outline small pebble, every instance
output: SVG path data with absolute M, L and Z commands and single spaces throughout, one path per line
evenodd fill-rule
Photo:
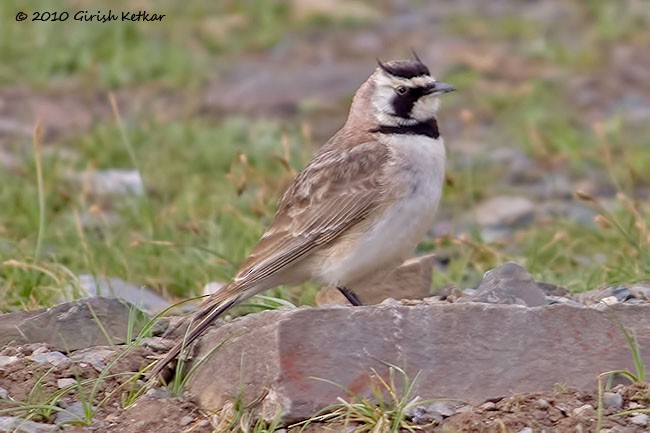
M 534 433 L 532 428 L 528 427 L 526 427 L 518 431 L 518 433 Z
M 602 401 L 604 406 L 610 408 L 617 410 L 621 408 L 623 404 L 623 398 L 620 394 L 612 392 L 604 392 L 602 396 Z
M 602 303 L 606 305 L 613 305 L 619 302 L 616 296 L 610 296 L 602 299 L 601 300 Z
M 60 389 L 73 386 L 77 384 L 77 380 L 72 378 L 61 378 L 57 380 L 57 387 Z
M 497 410 L 497 407 L 495 403 L 493 402 L 487 402 L 479 406 L 479 410 L 480 409 L 487 411 L 492 411 Z
M 174 345 L 175 341 L 170 339 L 159 337 L 153 337 L 149 338 L 144 338 L 142 341 L 142 346 L 147 347 L 159 352 L 166 352 L 170 350 L 173 345 Z
M 550 405 L 548 401 L 544 399 L 538 399 L 537 401 L 536 399 L 536 404 L 537 408 L 542 409 L 546 409 L 551 406 Z
M 644 284 L 636 284 L 629 288 L 631 294 L 637 299 L 648 301 L 650 301 L 650 285 Z
M 70 357 L 73 362 L 77 362 L 80 366 L 85 365 L 91 365 L 96 371 L 101 372 L 106 368 L 107 359 L 115 354 L 114 350 L 110 348 L 101 346 L 97 346 L 79 350 L 73 353 Z
M 589 404 L 585 404 L 577 408 L 573 409 L 572 413 L 573 415 L 578 417 L 585 416 L 590 416 L 595 410 L 593 406 Z
M 6 356 L 2 355 L 4 356 L 0 356 L 0 368 L 10 365 L 19 360 L 19 356 Z
M 649 421 L 649 417 L 647 414 L 643 413 L 639 413 L 634 415 L 630 418 L 630 422 L 636 425 L 641 426 L 647 426 Z
M 151 388 L 144 394 L 152 398 L 159 399 L 166 398 L 170 396 L 170 391 L 166 388 Z
M 55 366 L 60 366 L 64 364 L 69 363 L 69 358 L 60 352 L 56 351 L 51 351 L 53 352 L 42 353 L 30 356 L 27 358 L 37 363 L 47 363 L 51 364 Z
M 179 421 L 180 426 L 186 426 L 190 424 L 194 421 L 194 417 L 188 415 L 184 415 L 186 416 L 181 417 Z
M 32 352 L 31 354 L 32 356 L 46 353 L 50 352 L 50 349 L 45 345 L 38 345 Z
M 113 414 L 109 414 L 105 417 L 104 421 L 109 422 L 115 422 L 119 420 L 121 416 L 115 413 L 111 413 Z
M 3 388 L 0 387 L 0 399 L 8 399 L 9 395 L 7 390 Z

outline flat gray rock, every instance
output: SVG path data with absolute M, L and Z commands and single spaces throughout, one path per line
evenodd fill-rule
M 634 368 L 630 353 L 615 317 L 636 335 L 641 347 L 650 347 L 650 305 L 619 305 L 603 308 L 554 305 L 530 308 L 525 306 L 476 303 L 401 305 L 383 303 L 375 306 L 306 308 L 258 313 L 230 322 L 208 332 L 200 343 L 198 360 L 217 347 L 189 380 L 189 389 L 198 399 L 203 408 L 209 411 L 221 408 L 226 400 L 242 395 L 247 403 L 259 399 L 259 412 L 269 419 L 279 410 L 284 421 L 305 419 L 327 406 L 336 403 L 338 397 L 351 398 L 351 394 L 371 396 L 371 367 L 384 376 L 388 374 L 387 362 L 404 368 L 411 379 L 419 374 L 413 395 L 423 399 L 440 398 L 479 401 L 515 393 L 547 390 L 559 383 L 583 389 L 595 389 L 598 375 L 605 371 Z M 650 351 L 642 351 L 646 365 L 650 363 Z
M 60 429 L 55 425 L 39 423 L 16 417 L 4 416 L 0 416 L 0 433 L 47 433 L 57 431 Z
M 89 274 L 83 274 L 78 276 L 80 287 L 85 291 L 87 296 L 99 297 L 98 296 L 121 298 L 140 309 L 153 314 L 158 314 L 172 305 L 164 298 L 143 286 L 138 287 L 119 278 L 97 278 Z
M 105 368 L 107 364 L 107 359 L 115 354 L 115 351 L 109 347 L 101 346 L 94 347 L 79 350 L 70 355 L 70 360 L 76 363 L 90 365 L 99 372 L 102 372 Z
M 54 366 L 60 366 L 65 365 L 70 363 L 70 359 L 66 356 L 60 352 L 56 351 L 51 352 L 35 354 L 30 356 L 27 358 L 39 364 L 46 363 L 50 364 Z
M 65 410 L 57 412 L 55 419 L 55 424 L 60 425 L 78 422 L 86 420 L 86 408 L 82 402 L 77 401 L 65 407 Z M 92 410 L 96 410 L 96 406 L 92 406 Z
M 131 320 L 135 322 L 132 335 L 136 335 L 148 316 L 122 300 L 98 297 L 82 299 L 72 302 L 61 304 L 51 308 L 24 312 L 0 314 L 0 345 L 19 345 L 33 343 L 46 343 L 52 350 L 67 352 L 89 347 L 111 344 L 120 344 L 125 343 Z M 107 333 L 111 341 L 106 338 Z
M 506 304 L 518 304 L 533 307 L 547 304 L 545 293 L 539 285 L 525 269 L 516 263 L 507 263 L 487 272 L 476 290 L 470 298 L 458 300 L 462 302 L 467 301 Z

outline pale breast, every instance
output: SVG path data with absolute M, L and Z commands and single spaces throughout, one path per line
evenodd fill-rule
M 442 140 L 414 135 L 408 137 L 393 135 L 385 138 L 393 154 L 386 181 L 390 186 L 391 204 L 380 213 L 350 233 L 336 245 L 330 248 L 319 272 L 322 282 L 329 284 L 346 285 L 352 288 L 357 283 L 368 280 L 373 276 L 394 268 L 411 255 L 431 225 L 441 195 L 444 175 L 445 150 Z

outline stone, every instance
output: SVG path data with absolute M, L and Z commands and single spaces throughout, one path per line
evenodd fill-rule
M 44 344 L 36 343 L 34 344 L 25 346 L 25 347 L 36 346 L 32 351 L 31 355 L 33 356 L 45 353 L 50 352 L 50 349 Z
M 75 176 L 73 180 L 81 185 L 93 194 L 99 196 L 109 196 L 130 194 L 140 196 L 144 194 L 144 187 L 141 175 L 138 171 L 129 169 L 108 169 L 104 170 L 86 171 Z
M 59 378 L 57 381 L 57 386 L 60 390 L 61 389 L 74 386 L 77 385 L 78 381 L 76 379 L 72 378 Z
M 0 416 L 0 433 L 47 433 L 59 430 L 58 426 L 54 425 L 35 422 L 16 417 L 6 416 Z
M 638 283 L 631 286 L 629 289 L 630 294 L 636 298 L 641 300 L 650 301 L 650 285 Z
M 140 287 L 130 284 L 119 278 L 96 278 L 92 275 L 84 274 L 78 277 L 79 285 L 85 292 L 85 296 L 99 297 L 99 296 L 119 298 L 139 308 L 152 314 L 160 313 L 170 307 L 171 303 L 161 296 L 155 293 L 143 286 Z
M 615 285 L 599 289 L 590 290 L 577 295 L 577 300 L 587 305 L 592 305 L 602 303 L 609 305 L 625 302 L 632 298 L 633 296 L 629 288 L 622 285 Z
M 479 409 L 486 411 L 496 411 L 497 409 L 497 404 L 491 401 L 489 401 L 484 403 L 479 406 Z
M 577 417 L 590 417 L 594 415 L 595 415 L 595 410 L 593 406 L 589 404 L 585 404 L 581 406 L 574 409 L 573 408 L 572 414 Z
M 441 400 L 428 404 L 412 404 L 407 407 L 405 415 L 416 424 L 428 424 L 434 421 L 440 423 L 443 419 L 458 413 L 460 408 L 464 406 L 464 403 L 448 400 Z
M 0 368 L 2 368 L 8 366 L 12 364 L 20 359 L 18 356 L 12 356 L 0 355 Z
M 535 207 L 534 203 L 529 199 L 525 197 L 513 196 L 499 196 L 488 199 L 476 206 L 472 212 L 478 224 L 484 227 L 509 227 L 519 225 L 532 219 L 534 213 Z
M 349 399 L 351 394 L 370 398 L 377 379 L 371 369 L 388 381 L 389 363 L 402 368 L 411 379 L 419 375 L 411 393 L 424 399 L 438 396 L 472 402 L 483 402 L 493 397 L 551 389 L 558 383 L 588 391 L 596 390 L 598 375 L 604 371 L 634 369 L 625 338 L 616 320 L 637 337 L 641 347 L 650 347 L 650 304 L 636 305 L 622 304 L 601 308 L 560 304 L 536 307 L 479 303 L 422 304 L 411 306 L 385 303 L 379 305 L 356 307 L 336 306 L 267 311 L 239 318 L 212 329 L 200 340 L 195 360 L 203 360 L 189 380 L 188 388 L 206 412 L 218 409 L 235 396 L 241 396 L 245 404 L 257 401 L 256 411 L 271 420 L 277 412 L 284 422 L 306 419 L 341 398 Z M 641 356 L 646 365 L 650 363 L 650 352 L 644 351 Z
M 409 259 L 384 278 L 353 288 L 354 292 L 359 296 L 364 305 L 378 304 L 388 298 L 401 299 L 422 299 L 431 295 L 432 274 L 436 259 L 434 253 Z M 316 297 L 316 305 L 326 305 L 330 304 L 349 305 L 347 299 L 334 287 L 328 287 L 321 290 Z
M 91 365 L 97 372 L 102 372 L 106 367 L 107 358 L 112 356 L 116 353 L 111 348 L 104 346 L 96 346 L 76 351 L 70 355 L 70 359 L 75 363 Z
M 144 347 L 150 348 L 158 352 L 165 352 L 169 350 L 175 344 L 175 340 L 166 338 L 158 337 L 151 337 L 149 338 L 143 338 L 141 341 L 141 345 Z
M 64 411 L 58 411 L 55 418 L 55 424 L 59 425 L 78 422 L 86 420 L 86 415 L 87 409 L 83 402 L 76 401 L 66 407 Z M 91 411 L 96 410 L 95 406 L 92 406 Z
M 186 426 L 190 424 L 194 421 L 194 417 L 189 415 L 184 415 L 179 421 L 179 425 L 182 426 Z
M 171 396 L 170 390 L 167 388 L 150 388 L 150 389 L 146 391 L 145 395 L 151 398 L 156 399 L 162 399 L 167 398 Z
M 524 427 L 524 428 L 518 431 L 517 433 L 534 433 L 533 429 L 530 427 Z
M 9 397 L 8 391 L 5 389 L 1 387 L 0 388 L 0 399 L 8 399 Z
M 615 304 L 619 302 L 617 298 L 614 296 L 611 296 L 603 298 L 599 301 L 606 305 L 611 305 Z
M 53 352 L 42 353 L 30 356 L 27 358 L 37 363 L 47 363 L 51 364 L 55 366 L 60 366 L 65 365 L 70 363 L 70 359 L 62 353 L 57 351 L 51 351 Z
M 613 392 L 604 392 L 602 396 L 602 402 L 605 408 L 611 408 L 617 410 L 621 409 L 623 404 L 623 398 L 620 394 Z
M 547 304 L 544 292 L 525 269 L 519 265 L 514 263 L 507 263 L 499 267 L 486 272 L 474 295 L 460 300 L 462 302 L 470 301 L 477 302 L 526 305 L 530 307 L 540 306 Z
M 124 301 L 116 299 L 97 297 L 83 299 L 58 305 L 52 308 L 4 314 L 0 315 L 0 345 L 19 345 L 33 343 L 46 343 L 53 351 L 68 352 L 89 347 L 111 344 L 120 344 L 124 343 L 129 332 L 129 326 L 134 326 L 130 335 L 136 335 L 149 317 Z M 107 341 L 106 333 L 112 341 Z
M 647 426 L 649 422 L 649 418 L 650 418 L 647 414 L 643 413 L 638 413 L 634 415 L 630 418 L 630 422 L 636 425 L 643 426 Z

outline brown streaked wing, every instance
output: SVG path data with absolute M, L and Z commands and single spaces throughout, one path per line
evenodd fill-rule
M 316 156 L 291 184 L 282 199 L 273 222 L 244 263 L 234 280 L 239 290 L 247 288 L 285 268 L 338 236 L 363 219 L 382 202 L 382 173 L 389 156 L 388 149 L 382 144 L 372 141 L 346 149 L 328 150 Z

